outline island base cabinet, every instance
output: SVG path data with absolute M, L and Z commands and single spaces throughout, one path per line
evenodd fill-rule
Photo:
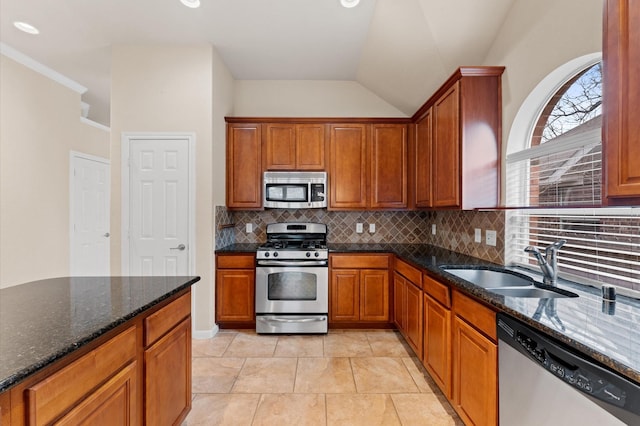
M 145 425 L 172 425 L 179 424 L 187 415 L 191 407 L 191 322 L 189 316 L 166 335 L 146 350 L 144 355 L 145 363 Z
M 67 426 L 76 426 L 80 425 L 95 426 L 130 425 L 135 424 L 135 411 L 136 405 L 135 401 L 136 393 L 136 363 L 133 362 L 97 390 L 88 398 L 61 419 L 56 425 Z
M 10 409 L 10 392 L 8 391 L 0 394 L 0 426 L 6 426 L 11 424 Z
M 109 416 L 123 416 L 127 419 L 135 422 L 136 404 L 135 368 L 136 346 L 136 327 L 131 327 L 106 343 L 85 355 L 49 377 L 27 388 L 24 393 L 26 397 L 26 417 L 28 425 L 45 425 L 61 420 L 68 424 L 91 418 L 108 420 Z M 19 419 L 11 419 L 15 422 Z
M 466 425 L 497 425 L 497 346 L 478 331 L 456 315 L 453 320 L 453 406 Z

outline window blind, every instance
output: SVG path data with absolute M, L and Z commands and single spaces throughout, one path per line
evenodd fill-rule
M 569 279 L 597 284 L 607 283 L 635 290 L 640 290 L 640 209 L 625 208 L 621 209 L 610 209 L 596 209 L 528 210 L 516 210 L 507 212 L 507 226 L 508 232 L 507 245 L 508 263 L 538 268 L 535 259 L 523 251 L 525 247 L 531 245 L 541 248 L 561 239 L 568 240 L 558 253 L 559 274 Z
M 602 176 L 601 163 L 602 155 L 600 126 L 596 128 L 568 133 L 546 143 L 523 150 L 507 156 L 507 205 L 516 207 L 531 206 L 571 206 L 598 205 L 601 201 L 601 180 Z

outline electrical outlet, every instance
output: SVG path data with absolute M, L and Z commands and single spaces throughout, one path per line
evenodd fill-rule
M 375 233 L 376 231 L 376 226 L 373 222 L 372 224 L 369 224 L 369 233 Z
M 432 224 L 431 231 L 432 235 L 436 235 L 436 224 Z
M 363 224 L 361 223 L 357 223 L 356 226 L 356 232 L 359 233 L 363 233 Z
M 475 231 L 474 237 L 474 241 L 477 243 L 481 243 L 482 241 L 482 230 L 479 228 L 475 228 L 474 233 Z
M 497 232 L 494 230 L 487 230 L 486 233 L 486 244 L 490 246 L 496 246 L 497 242 Z
M 248 223 L 245 225 L 245 229 L 246 233 L 252 233 L 253 231 L 253 225 L 252 223 Z

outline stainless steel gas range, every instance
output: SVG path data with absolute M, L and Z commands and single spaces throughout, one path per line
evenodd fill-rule
M 256 286 L 255 290 L 256 322 L 256 332 L 261 333 L 326 333 L 328 329 L 328 252 L 326 244 L 327 226 L 319 223 L 275 223 L 267 225 L 267 243 L 259 247 L 256 256 Z

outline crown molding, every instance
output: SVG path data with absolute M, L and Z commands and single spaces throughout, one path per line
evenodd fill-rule
M 82 95 L 88 90 L 87 88 L 54 70 L 44 65 L 30 57 L 0 41 L 0 54 L 5 56 L 44 76 Z

